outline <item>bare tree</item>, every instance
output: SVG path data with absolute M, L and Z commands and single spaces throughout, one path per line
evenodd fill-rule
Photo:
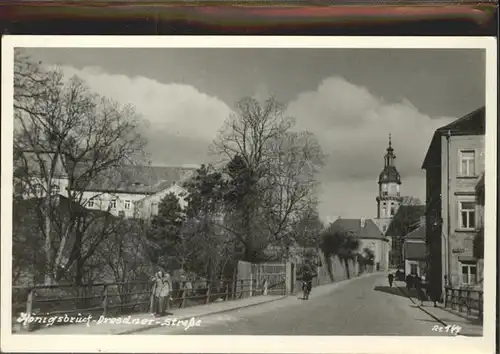
M 271 98 L 262 104 L 252 98 L 243 98 L 237 105 L 238 112 L 230 116 L 214 144 L 214 151 L 229 160 L 229 173 L 235 182 L 233 188 L 236 194 L 232 199 L 231 208 L 232 217 L 229 229 L 234 233 L 244 248 L 244 258 L 249 261 L 256 257 L 260 249 L 266 248 L 269 244 L 284 245 L 289 243 L 286 239 L 291 237 L 293 229 L 292 225 L 298 220 L 301 213 L 310 204 L 315 191 L 315 174 L 324 161 L 321 149 L 314 136 L 308 132 L 293 132 L 294 120 L 284 114 L 285 106 Z
M 110 100 L 92 93 L 79 78 L 75 77 L 68 80 L 57 70 L 47 70 L 18 51 L 15 56 L 14 89 L 14 118 L 15 134 L 14 149 L 16 153 L 16 176 L 20 182 L 21 195 L 39 195 L 45 200 L 40 207 L 43 229 L 45 261 L 45 283 L 53 283 L 59 276 L 57 272 L 61 269 L 68 269 L 70 265 L 64 263 L 63 253 L 70 239 L 76 237 L 74 245 L 76 255 L 72 261 L 81 262 L 82 255 L 78 254 L 90 233 L 81 230 L 88 229 L 72 206 L 81 204 L 84 190 L 91 182 L 104 177 L 109 171 L 130 163 L 142 153 L 145 142 L 136 131 L 140 123 L 140 118 L 131 106 L 121 106 Z M 73 203 L 69 203 L 69 217 L 57 234 L 60 236 L 56 243 L 52 222 L 54 194 L 51 189 L 62 179 L 67 180 L 66 191 L 62 191 Z M 87 250 L 94 251 L 98 244 L 104 237 L 105 233 L 101 233 Z
M 293 232 L 296 225 L 303 218 L 305 213 L 311 212 L 311 208 L 316 207 L 315 194 L 317 183 L 315 176 L 319 169 L 323 164 L 323 155 L 321 148 L 312 134 L 307 132 L 287 132 L 270 143 L 269 150 L 272 157 L 268 160 L 267 175 L 264 184 L 264 212 L 272 239 L 271 242 L 280 242 L 282 238 Z

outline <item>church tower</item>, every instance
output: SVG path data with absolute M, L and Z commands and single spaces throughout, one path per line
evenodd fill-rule
M 384 168 L 380 174 L 378 179 L 379 189 L 378 196 L 376 197 L 377 207 L 377 219 L 379 225 L 384 233 L 390 222 L 396 213 L 401 203 L 402 199 L 400 195 L 400 189 L 401 181 L 399 173 L 396 168 L 394 162 L 396 158 L 394 154 L 394 150 L 392 147 L 391 136 L 389 133 L 389 144 L 384 157 Z

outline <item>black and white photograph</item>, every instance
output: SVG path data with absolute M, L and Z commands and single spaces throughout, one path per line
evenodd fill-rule
M 2 348 L 6 350 L 126 351 L 271 352 L 322 352 L 325 348 L 354 352 L 414 352 L 428 347 L 430 352 L 488 353 L 494 343 L 496 258 L 496 42 L 487 38 L 384 38 L 375 42 L 369 38 L 228 37 L 150 38 L 5 36 L 2 53 Z

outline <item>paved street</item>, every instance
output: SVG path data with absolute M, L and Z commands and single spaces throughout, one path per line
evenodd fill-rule
M 137 334 L 196 334 L 219 335 L 231 334 L 240 335 L 381 335 L 426 336 L 451 335 L 434 331 L 433 327 L 441 324 L 414 306 L 412 302 L 395 288 L 389 288 L 385 275 L 378 274 L 313 289 L 308 302 L 295 297 L 290 297 L 279 301 L 217 315 L 213 315 L 200 318 L 201 322 L 199 326 L 186 329 L 181 327 L 165 326 L 151 329 Z

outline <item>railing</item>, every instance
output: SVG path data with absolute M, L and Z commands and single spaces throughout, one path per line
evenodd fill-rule
M 149 282 L 109 283 L 86 284 L 79 286 L 69 284 L 55 285 L 42 285 L 30 287 L 13 286 L 12 307 L 12 315 L 15 321 L 21 313 L 42 315 L 46 317 L 59 315 L 98 316 L 113 316 L 141 312 L 153 312 L 154 302 L 153 283 Z M 266 281 L 258 285 L 255 279 L 239 279 L 235 281 L 222 279 L 214 281 L 204 281 L 190 282 L 191 286 L 187 286 L 186 282 L 177 285 L 174 283 L 168 304 L 168 308 L 182 308 L 206 304 L 217 301 L 228 301 L 256 295 L 267 295 L 268 290 L 281 285 Z M 29 326 L 25 329 L 31 330 L 35 326 Z
M 470 289 L 463 289 L 457 288 L 445 287 L 444 306 L 465 314 L 469 317 L 477 317 L 481 320 L 483 317 L 483 291 Z

